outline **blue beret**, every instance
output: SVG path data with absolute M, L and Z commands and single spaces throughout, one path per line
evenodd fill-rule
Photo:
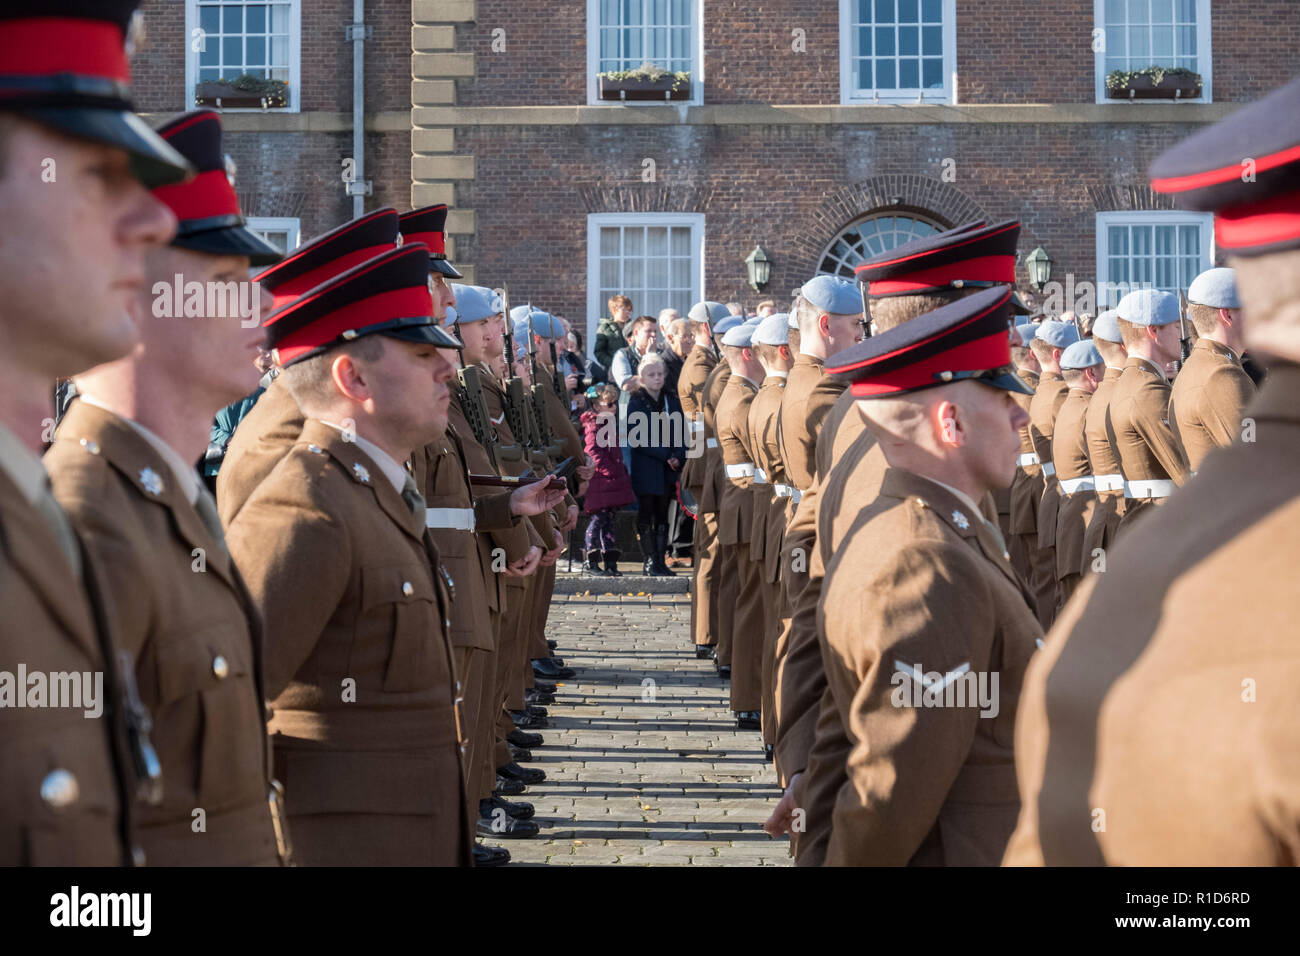
M 794 313 L 787 314 L 788 324 L 788 328 L 793 329 L 798 329 L 798 322 Z
M 557 338 L 563 331 L 562 325 L 549 314 L 535 309 L 531 314 L 534 335 L 546 338 Z M 528 314 L 524 313 L 521 318 L 514 320 L 514 333 L 516 340 L 527 341 L 528 329 Z M 512 309 L 512 314 L 516 311 Z
M 854 315 L 862 312 L 862 301 L 860 292 L 856 284 L 845 279 L 828 275 L 818 275 L 804 284 L 799 293 L 822 312 L 831 314 Z
M 756 327 L 752 340 L 753 344 L 760 344 L 778 346 L 787 344 L 789 328 L 787 313 L 773 313 L 762 320 Z
M 452 329 L 458 318 L 458 313 L 455 307 L 449 306 L 446 309 L 445 315 L 440 324 L 445 328 Z
M 1187 293 L 1188 302 L 1216 308 L 1240 308 L 1235 281 L 1235 272 L 1233 268 L 1220 267 L 1204 271 L 1192 281 Z
M 1180 313 L 1177 297 L 1171 293 L 1148 289 L 1140 289 L 1126 294 L 1120 301 L 1116 309 L 1119 318 L 1132 324 L 1142 326 L 1163 326 L 1179 321 Z
M 510 310 L 510 318 L 512 322 L 516 322 L 526 317 L 530 311 L 536 311 L 529 303 L 517 305 Z
M 745 324 L 752 325 L 756 327 L 763 321 L 763 318 L 756 315 L 750 317 L 745 320 Z
M 480 286 L 461 284 L 449 284 L 456 297 L 456 311 L 462 324 L 485 320 L 501 313 L 503 304 L 500 297 L 493 290 Z
M 724 304 L 712 301 L 697 302 L 689 311 L 687 318 L 693 322 L 706 323 L 713 329 L 716 325 L 731 314 Z
M 1103 363 L 1103 359 L 1095 344 L 1090 340 L 1085 339 L 1074 343 L 1067 347 L 1063 353 L 1060 362 L 1061 369 L 1083 369 L 1090 368 Z
M 734 316 L 729 313 L 727 315 L 716 321 L 713 327 L 713 334 L 720 335 L 739 325 L 743 324 L 741 320 L 738 316 Z
M 1064 349 L 1079 340 L 1078 332 L 1073 324 L 1055 320 L 1049 320 L 1042 323 L 1037 330 L 1037 337 L 1054 348 Z
M 1092 331 L 1094 339 L 1099 339 L 1116 344 L 1122 344 L 1122 338 L 1118 325 L 1118 312 L 1114 310 L 1108 310 L 1101 313 L 1094 322 Z
M 1033 322 L 1028 322 L 1015 326 L 1016 330 L 1020 337 L 1022 347 L 1028 347 L 1029 342 L 1033 340 L 1037 333 L 1037 327 Z
M 723 337 L 721 341 L 721 345 L 747 348 L 751 346 L 754 333 L 756 327 L 745 323 L 738 323 L 730 328 Z

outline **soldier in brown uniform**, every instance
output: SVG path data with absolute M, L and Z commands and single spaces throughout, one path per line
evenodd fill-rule
M 230 442 L 216 482 L 216 499 L 223 523 L 228 527 L 255 489 L 296 441 L 304 420 L 286 385 L 277 378 L 259 398 L 238 426 Z M 356 265 L 397 246 L 399 218 L 395 210 L 383 208 L 359 217 L 310 241 L 281 262 L 257 274 L 257 282 L 272 295 L 272 309 L 278 309 L 290 303 L 309 290 Z
M 680 479 L 694 498 L 698 511 L 694 525 L 692 554 L 695 568 L 691 583 L 691 634 L 696 657 L 705 659 L 716 644 L 718 631 L 718 602 L 721 566 L 719 562 L 716 511 L 705 512 L 700 506 L 709 469 L 704 466 L 709 457 L 704 419 L 704 384 L 719 360 L 713 337 L 713 325 L 729 314 L 722 303 L 700 302 L 691 308 L 689 318 L 695 344 L 683 364 L 678 381 L 678 396 L 691 431 L 687 457 Z
M 1017 461 L 1016 475 L 1009 490 L 1010 506 L 1009 535 L 1007 539 L 1012 565 L 1026 582 L 1035 582 L 1033 557 L 1037 551 L 1037 506 L 1042 497 L 1043 481 L 1041 469 L 1034 452 L 1033 439 L 1027 424 L 1021 431 L 1021 454 Z M 1015 326 L 1011 355 L 1018 375 L 1036 391 L 1039 383 L 1041 367 L 1029 346 L 1036 334 L 1037 326 L 1031 322 Z M 1028 413 L 1032 396 L 1016 394 L 1014 399 Z M 1045 575 L 1040 575 L 1043 581 L 1047 580 Z
M 1256 388 L 1241 364 L 1244 334 L 1233 269 L 1217 268 L 1202 273 L 1189 285 L 1187 318 L 1196 328 L 1197 339 L 1172 386 L 1169 407 L 1169 422 L 1175 437 L 1184 448 L 1192 474 L 1196 472 L 1207 455 L 1214 449 L 1228 446 L 1240 436 L 1244 408 L 1254 397 Z
M 266 322 L 268 343 L 296 402 L 307 417 L 298 440 L 254 492 L 227 530 L 230 548 L 266 621 L 266 675 L 277 776 L 285 784 L 297 859 L 307 865 L 468 865 L 471 835 L 462 762 L 464 739 L 448 623 L 448 579 L 425 525 L 425 504 L 402 462 L 445 430 L 451 362 L 447 351 L 460 345 L 432 322 L 428 248 L 414 243 L 363 263 L 271 315 Z
M 1159 156 L 1152 167 L 1153 187 L 1188 208 L 1216 211 L 1216 245 L 1235 270 L 1249 351 L 1270 357 L 1270 372 L 1248 414 L 1256 423 L 1255 441 L 1239 441 L 1205 459 L 1195 479 L 1121 538 L 1104 573 L 1088 577 L 1031 666 L 1018 720 L 1015 752 L 1024 810 L 1005 859 L 1010 864 L 1170 866 L 1293 866 L 1300 855 L 1300 725 L 1295 718 L 1300 662 L 1294 623 L 1300 606 L 1294 580 L 1300 556 L 1300 328 L 1300 222 L 1294 215 L 1300 179 L 1300 81 L 1293 81 L 1255 104 L 1244 107 Z M 1247 158 L 1259 174 L 1244 183 L 1241 173 Z
M 1113 309 L 1099 314 L 1094 324 L 1092 340 L 1105 362 L 1105 372 L 1089 402 L 1085 418 L 1085 436 L 1090 471 L 1093 476 L 1097 501 L 1085 532 L 1080 562 L 1083 572 L 1104 570 L 1104 556 L 1112 544 L 1124 507 L 1124 482 L 1117 451 L 1108 432 L 1109 407 L 1114 388 L 1122 372 L 1127 356 L 1118 327 L 1118 315 Z
M 765 752 L 770 757 L 775 745 L 775 644 L 790 615 L 780 584 L 781 554 L 786 506 L 792 489 L 781 460 L 777 429 L 781 400 L 792 359 L 788 345 L 790 318 L 787 313 L 772 313 L 756 325 L 752 340 L 753 350 L 764 370 L 763 381 L 750 407 L 749 420 L 750 443 L 755 465 L 755 517 L 751 532 L 751 556 L 762 561 L 761 592 L 764 605 L 764 629 L 761 662 L 762 724 Z
M 794 808 L 805 808 L 805 833 L 791 832 L 792 847 L 802 864 L 816 865 L 824 858 L 833 802 L 841 781 L 823 775 L 815 792 L 804 787 L 803 775 L 815 738 L 834 730 L 833 716 L 824 730 L 818 723 L 820 701 L 827 685 L 823 668 L 824 638 L 817 617 L 826 568 L 844 540 L 862 504 L 876 497 L 886 468 L 886 461 L 858 413 L 853 395 L 846 391 L 836 400 L 819 435 L 814 466 L 819 478 L 801 502 L 794 525 L 806 519 L 815 529 L 806 582 L 794 609 L 788 654 L 778 678 L 778 767 L 787 790 L 766 825 L 770 833 L 790 832 Z M 1014 278 L 1015 249 L 1020 223 L 1009 221 L 989 226 L 979 222 L 913 241 L 858 265 L 857 274 L 867 285 L 871 306 L 871 325 L 876 333 L 886 331 L 997 281 L 1009 284 Z
M 1064 349 L 1079 340 L 1074 324 L 1049 320 L 1041 323 L 1030 346 L 1041 367 L 1040 378 L 1030 405 L 1030 433 L 1043 480 L 1043 493 L 1039 503 L 1036 521 L 1038 532 L 1036 560 L 1044 562 L 1048 581 L 1046 585 L 1031 579 L 1031 586 L 1038 597 L 1037 613 L 1044 629 L 1049 627 L 1061 602 L 1056 560 L 1056 539 L 1057 517 L 1061 496 L 1051 455 L 1056 418 L 1067 397 L 1068 388 L 1062 377 L 1059 362 Z M 1041 572 L 1035 567 L 1035 576 Z
M 877 498 L 865 509 L 829 565 L 819 618 L 825 631 L 827 679 L 821 723 L 807 772 L 812 790 L 823 775 L 843 780 L 834 801 L 825 865 L 994 865 L 1000 860 L 1018 811 L 1011 743 L 1021 680 L 1041 634 L 1020 580 L 1008 562 L 1000 532 L 975 503 L 997 486 L 1011 484 L 1025 413 L 1009 395 L 1029 388 L 1013 374 L 1007 337 L 1009 288 L 989 288 L 897 327 L 827 361 L 828 370 L 851 376 L 862 414 L 888 463 Z M 838 734 L 822 735 L 830 720 L 839 726 Z
M 1135 520 L 1166 499 L 1189 476 L 1186 455 L 1170 427 L 1168 405 L 1171 388 L 1165 372 L 1179 355 L 1178 304 L 1174 295 L 1156 290 L 1140 290 L 1124 295 L 1117 308 L 1118 325 L 1129 356 L 1110 400 L 1108 432 L 1116 446 L 1125 480 L 1125 508 L 1116 534 L 1127 533 Z
M 6 337 L 0 360 L 5 385 L 0 394 L 0 658 L 6 671 L 21 661 L 30 676 L 68 674 L 84 679 L 82 699 L 57 706 L 16 706 L 13 692 L 29 697 L 29 686 L 6 682 L 0 719 L 0 865 L 115 865 L 144 861 L 129 832 L 129 806 L 135 795 L 136 773 L 120 732 L 122 699 L 116 678 L 118 663 L 93 566 L 53 496 L 39 454 L 52 426 L 51 383 L 128 353 L 139 338 L 129 310 L 141 291 L 146 253 L 172 238 L 176 218 L 147 188 L 181 180 L 191 171 L 184 159 L 129 112 L 129 66 L 123 43 L 136 3 L 126 0 L 89 4 L 72 0 L 16 0 L 0 11 L 0 204 L 6 219 L 0 234 L 0 325 Z M 40 184 L 40 173 L 57 168 L 57 184 Z M 147 740 L 137 735 L 134 756 L 145 757 Z
M 748 425 L 749 411 L 763 377 L 763 367 L 752 352 L 752 336 L 756 326 L 745 323 L 731 328 L 722 338 L 723 357 L 733 371 L 716 408 L 717 431 L 727 480 L 720 500 L 719 543 L 732 551 L 732 563 L 738 578 L 731 652 L 731 709 L 736 715 L 738 729 L 761 729 L 761 660 L 764 618 L 761 567 L 751 557 L 755 469 Z
M 703 390 L 702 418 L 704 422 L 705 454 L 697 467 L 703 476 L 699 507 L 701 515 L 720 513 L 724 486 L 729 484 L 725 474 L 723 458 L 717 436 L 716 410 L 731 375 L 729 362 L 720 361 L 706 378 Z M 736 598 L 739 574 L 734 565 L 734 551 L 723 545 L 720 539 L 716 539 L 718 589 L 716 629 L 709 640 L 714 645 L 711 653 L 718 676 L 724 679 L 730 679 L 731 652 L 736 610 Z M 729 314 L 714 324 L 713 334 L 716 342 L 741 320 Z
M 1104 360 L 1092 341 L 1084 339 L 1071 345 L 1061 354 L 1060 367 L 1068 392 L 1057 418 L 1052 445 L 1052 458 L 1061 497 L 1055 533 L 1058 588 L 1062 607 L 1073 593 L 1083 573 L 1083 540 L 1097 500 L 1087 449 L 1085 419 L 1091 398 L 1104 375 Z
M 280 254 L 243 224 L 235 192 L 225 173 L 221 125 L 216 112 L 201 111 L 176 118 L 158 132 L 200 171 L 192 182 L 156 188 L 155 195 L 177 214 L 180 228 L 170 247 L 150 253 L 140 304 L 143 344 L 129 356 L 96 368 L 75 379 L 80 397 L 70 406 L 46 460 L 55 492 L 106 583 L 116 645 L 133 657 L 142 701 L 153 716 L 153 738 L 162 771 L 161 801 L 138 812 L 138 838 L 150 863 L 164 865 L 271 865 L 287 860 L 288 837 L 278 784 L 271 780 L 261 661 L 261 620 L 226 549 L 215 503 L 193 467 L 207 445 L 208 424 L 215 412 L 244 394 L 258 377 L 252 360 L 263 337 L 247 282 L 248 268 L 278 262 Z M 171 303 L 174 283 L 245 287 L 210 314 L 180 316 L 156 306 Z

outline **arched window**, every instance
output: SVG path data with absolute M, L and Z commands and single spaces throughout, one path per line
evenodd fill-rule
M 913 213 L 879 213 L 868 216 L 843 230 L 822 254 L 818 272 L 853 279 L 855 266 L 865 259 L 870 258 L 909 241 L 940 231 L 945 227 Z

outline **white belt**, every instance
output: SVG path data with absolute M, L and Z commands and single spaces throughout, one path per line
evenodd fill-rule
M 794 497 L 797 493 L 797 489 L 790 485 L 778 483 L 773 485 L 777 497 Z
M 1171 495 L 1175 487 L 1175 483 L 1168 479 L 1153 479 L 1149 480 L 1125 481 L 1124 486 L 1125 497 L 1133 499 L 1148 498 L 1161 498 Z
M 426 510 L 426 527 L 430 529 L 455 530 L 470 532 L 474 532 L 476 526 L 475 515 L 472 508 L 431 508 Z
M 715 438 L 706 438 L 706 448 L 719 448 L 718 440 Z
M 1039 464 L 1039 456 L 1035 453 L 1021 454 L 1017 461 L 1017 465 L 1023 469 L 1030 466 Z
M 794 487 L 792 497 L 792 501 L 797 505 L 800 501 L 802 497 L 803 493 L 800 489 Z
M 692 433 L 698 432 L 702 432 L 704 428 L 703 422 L 695 420 L 690 421 L 690 429 Z
M 1049 461 L 1049 462 L 1042 463 L 1042 471 L 1043 475 L 1050 477 L 1055 475 L 1055 468 L 1053 463 Z
M 764 470 L 756 466 L 754 469 L 754 481 L 758 484 L 766 484 L 770 482 Z
M 1080 491 L 1085 491 L 1094 490 L 1095 486 L 1095 480 L 1093 475 L 1086 475 L 1076 478 L 1069 479 L 1063 478 L 1059 479 L 1060 490 L 1066 494 L 1073 494 Z
M 1124 489 L 1124 480 L 1121 474 L 1094 475 L 1095 490 L 1099 492 L 1106 491 L 1119 491 Z
M 755 473 L 755 467 L 753 463 L 747 462 L 746 463 L 731 465 L 732 464 L 725 465 L 725 473 L 727 477 L 733 479 L 738 478 L 753 477 Z

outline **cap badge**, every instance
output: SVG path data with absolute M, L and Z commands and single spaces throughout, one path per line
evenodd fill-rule
M 955 510 L 952 514 L 952 520 L 960 529 L 965 530 L 969 528 L 970 524 L 968 519 L 961 511 Z
M 367 469 L 360 463 L 355 463 L 353 467 L 354 476 L 359 482 L 366 483 L 370 483 L 370 475 Z
M 142 487 L 151 494 L 156 496 L 161 494 L 164 489 L 164 484 L 160 476 L 152 468 L 146 467 L 139 473 L 139 480 Z
M 395 244 L 395 248 L 401 248 L 404 244 L 404 235 L 400 232 L 397 233 Z

